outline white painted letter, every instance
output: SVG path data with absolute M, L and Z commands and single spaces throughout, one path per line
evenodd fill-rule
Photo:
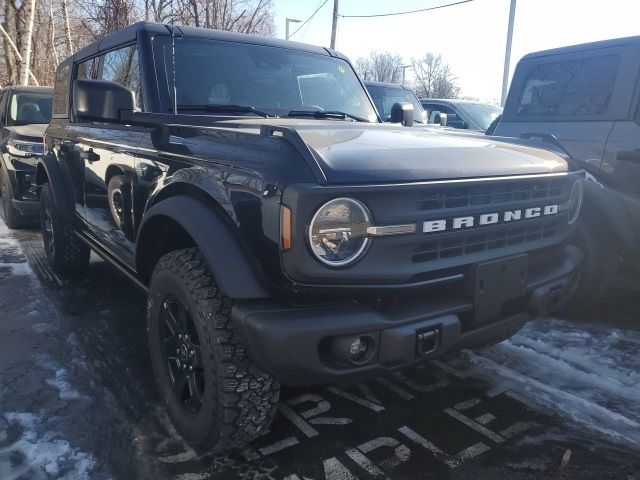
M 465 227 L 473 227 L 474 223 L 474 217 L 458 217 L 460 218 L 455 218 L 453 221 L 453 228 L 455 229 L 459 229 Z
M 425 221 L 423 224 L 423 233 L 430 233 L 435 232 L 442 231 L 446 230 L 446 220 L 435 220 L 433 221 Z
M 550 215 L 557 214 L 559 210 L 559 206 L 557 205 L 549 205 L 544 207 L 544 215 Z
M 480 216 L 480 222 L 479 220 L 480 225 L 484 225 L 493 224 L 497 223 L 499 219 L 499 215 L 497 213 L 494 213 L 490 214 L 484 214 Z
M 529 208 L 525 210 L 525 218 L 530 218 L 539 217 L 541 214 L 541 209 L 540 207 L 536 207 L 534 208 Z
M 504 214 L 504 221 L 507 222 L 515 220 L 520 220 L 521 218 L 522 211 L 520 210 L 516 210 L 512 211 L 506 211 Z

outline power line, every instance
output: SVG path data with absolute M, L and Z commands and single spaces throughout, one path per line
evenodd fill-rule
M 397 12 L 381 14 L 365 15 L 339 15 L 340 17 L 345 18 L 362 18 L 383 17 L 401 15 L 421 12 L 439 9 L 451 6 L 467 3 L 474 0 L 461 0 L 461 1 L 432 7 L 421 9 L 409 11 Z
M 289 35 L 289 37 L 293 36 L 296 33 L 310 21 L 327 2 L 329 0 L 324 0 L 324 2 L 314 11 L 312 15 L 299 26 L 294 32 Z

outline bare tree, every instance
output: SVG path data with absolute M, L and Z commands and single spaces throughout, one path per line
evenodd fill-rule
M 357 59 L 354 66 L 359 75 L 365 80 L 395 83 L 402 83 L 402 71 L 403 63 L 402 56 L 388 52 L 372 52 L 369 57 Z
M 61 0 L 62 11 L 64 22 L 65 33 L 66 45 L 66 55 L 69 56 L 73 53 L 73 45 L 71 37 L 71 30 L 68 9 L 67 0 Z
M 415 77 L 415 89 L 418 96 L 428 98 L 457 98 L 460 92 L 460 89 L 457 84 L 457 79 L 452 72 L 450 67 L 444 60 L 440 54 L 436 55 L 428 51 L 423 57 L 418 59 L 412 58 L 412 65 Z

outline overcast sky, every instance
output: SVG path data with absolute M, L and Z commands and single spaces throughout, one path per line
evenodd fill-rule
M 352 61 L 373 51 L 388 51 L 402 55 L 407 65 L 412 57 L 419 57 L 428 51 L 441 54 L 452 67 L 465 96 L 477 97 L 484 101 L 498 100 L 500 96 L 510 0 L 474 0 L 468 3 L 420 13 L 377 18 L 339 18 L 336 49 L 346 54 Z M 517 62 L 525 53 L 562 46 L 624 36 L 640 35 L 640 0 L 517 0 L 511 67 L 511 74 Z M 343 15 L 367 15 L 412 10 L 451 3 L 457 0 L 340 0 L 339 13 Z M 312 20 L 291 37 L 292 40 L 329 47 L 333 0 L 328 0 Z M 306 20 L 325 0 L 276 0 L 276 19 L 277 37 L 285 37 L 285 18 Z M 289 30 L 293 32 L 301 25 L 292 23 Z M 412 69 L 406 69 L 408 78 Z

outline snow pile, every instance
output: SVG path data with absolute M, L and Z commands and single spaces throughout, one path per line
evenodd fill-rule
M 476 366 L 473 373 L 486 378 L 502 387 L 522 394 L 535 403 L 544 406 L 602 433 L 631 444 L 640 446 L 640 357 L 637 353 L 640 340 L 640 332 L 617 330 L 605 327 L 580 324 L 549 318 L 530 322 L 517 334 L 509 340 L 495 346 L 467 355 Z
M 43 421 L 43 417 L 27 413 L 9 413 L 4 416 L 8 422 L 22 432 L 15 442 L 0 448 L 0 477 L 4 480 L 12 480 L 20 478 L 29 478 L 33 480 L 42 480 L 54 478 L 66 480 L 84 480 L 90 478 L 90 474 L 96 463 L 92 455 L 80 451 L 71 447 L 68 442 L 60 438 L 53 432 L 47 432 L 39 437 L 36 432 L 37 425 Z

